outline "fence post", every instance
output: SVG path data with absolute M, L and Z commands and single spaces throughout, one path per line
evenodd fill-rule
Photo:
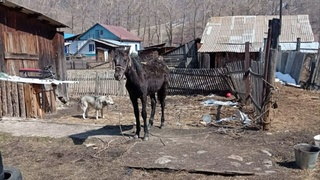
M 301 38 L 298 37 L 297 39 L 296 50 L 298 52 L 300 52 Z
M 265 59 L 267 60 L 265 64 L 268 66 L 265 69 L 265 80 L 267 82 L 263 83 L 265 84 L 264 89 L 265 87 L 264 93 L 265 91 L 262 112 L 263 113 L 265 113 L 263 117 L 263 130 L 269 130 L 271 123 L 270 115 L 270 111 L 273 106 L 273 98 L 272 89 L 274 85 L 275 67 L 276 62 L 278 54 L 278 43 L 280 31 L 280 24 L 279 19 L 273 19 L 270 24 L 270 21 L 269 24 L 269 29 L 272 35 L 271 36 L 271 44 L 270 55 L 269 59 Z
M 249 42 L 245 42 L 245 71 L 248 71 L 245 74 L 245 95 L 246 99 L 245 100 L 245 104 L 248 104 L 249 101 L 248 101 L 250 94 L 251 85 L 250 84 L 250 74 L 249 70 L 250 66 L 250 57 L 249 46 Z
M 96 72 L 95 85 L 95 94 L 96 96 L 99 95 L 99 91 L 100 87 L 99 89 L 100 83 L 100 75 L 99 77 L 98 72 Z

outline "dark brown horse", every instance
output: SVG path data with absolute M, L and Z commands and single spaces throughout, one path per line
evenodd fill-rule
M 126 79 L 126 87 L 130 97 L 133 107 L 136 120 L 136 133 L 134 138 L 139 138 L 141 127 L 139 117 L 138 98 L 141 99 L 142 107 L 141 115 L 143 119 L 144 125 L 144 135 L 143 140 L 148 140 L 149 135 L 148 130 L 153 124 L 156 106 L 156 99 L 155 95 L 156 93 L 161 105 L 161 123 L 160 128 L 163 128 L 165 119 L 164 117 L 165 99 L 167 93 L 168 83 L 168 69 L 165 63 L 162 61 L 154 59 L 149 61 L 145 64 L 141 64 L 138 57 L 130 57 L 129 50 L 116 49 L 114 53 L 115 72 L 114 76 L 116 80 L 121 80 L 125 75 Z M 148 126 L 147 124 L 147 115 L 146 111 L 147 97 L 149 95 L 151 99 L 151 113 Z

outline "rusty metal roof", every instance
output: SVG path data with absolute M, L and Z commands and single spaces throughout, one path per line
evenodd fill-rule
M 100 24 L 102 26 L 118 37 L 122 40 L 131 41 L 137 41 L 141 42 L 142 40 L 138 37 L 128 31 L 124 28 L 123 27 L 110 25 Z
M 41 21 L 47 22 L 49 24 L 57 28 L 63 28 L 68 27 L 68 26 L 53 19 L 38 12 L 27 8 L 16 4 L 12 2 L 5 0 L 0 0 L 0 5 L 1 5 L 18 10 L 23 13 L 29 15 L 31 16 L 29 17 L 33 17 Z
M 198 52 L 245 52 L 244 46 L 245 42 L 250 41 L 250 52 L 258 52 L 261 47 L 262 49 L 264 40 L 267 36 L 268 28 L 268 21 L 274 18 L 279 18 L 279 16 L 226 16 L 224 17 L 214 17 L 210 18 L 203 33 L 201 41 L 202 45 Z M 314 38 L 308 15 L 286 15 L 282 17 L 282 21 L 281 34 L 279 38 L 280 43 L 289 42 L 296 42 L 298 37 L 300 37 L 302 42 L 313 42 Z

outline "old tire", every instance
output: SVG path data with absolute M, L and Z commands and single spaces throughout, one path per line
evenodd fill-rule
M 16 169 L 18 168 L 12 167 L 8 167 L 6 166 L 2 169 L 4 169 L 4 180 L 22 180 L 22 175 L 20 171 L 21 170 Z
M 3 164 L 2 160 L 1 151 L 0 152 L 0 180 L 3 180 L 4 179 L 4 175 Z

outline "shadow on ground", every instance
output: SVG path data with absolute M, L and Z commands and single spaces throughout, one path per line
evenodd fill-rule
M 133 125 L 120 125 L 122 126 L 116 125 L 108 125 L 101 128 L 87 131 L 85 132 L 69 135 L 70 136 L 68 137 L 72 139 L 74 144 L 76 145 L 80 145 L 84 143 L 87 138 L 94 136 L 102 136 L 106 135 L 113 136 L 118 136 L 122 135 L 127 136 L 131 136 L 131 134 L 124 131 L 128 131 L 132 129 L 133 129 Z
M 295 161 L 287 161 L 283 162 L 277 162 L 277 163 L 279 166 L 288 168 L 293 169 L 299 169 L 299 167 L 297 166 Z

